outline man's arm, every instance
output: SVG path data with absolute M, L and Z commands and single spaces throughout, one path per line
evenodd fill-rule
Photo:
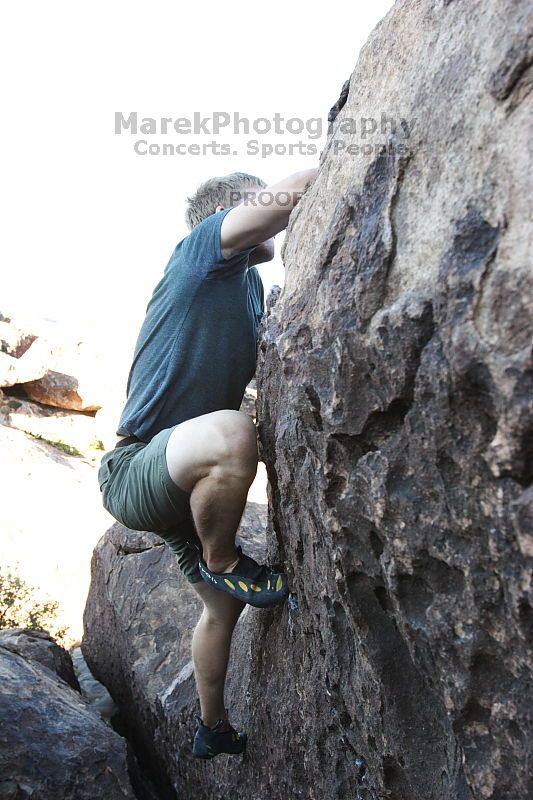
M 318 169 L 310 169 L 295 173 L 277 183 L 253 193 L 249 192 L 247 196 L 224 217 L 221 227 L 221 246 L 223 258 L 227 259 L 248 248 L 261 244 L 286 228 L 290 214 L 305 190 L 315 179 Z

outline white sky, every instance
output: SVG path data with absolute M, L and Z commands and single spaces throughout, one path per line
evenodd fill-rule
M 314 143 L 319 154 L 324 142 L 301 134 L 232 136 L 231 132 L 213 135 L 114 135 L 114 113 L 137 111 L 140 118 L 211 116 L 214 111 L 236 112 L 245 117 L 322 118 L 325 131 L 327 113 L 356 64 L 358 52 L 374 26 L 393 4 L 392 0 L 348 2 L 333 0 L 314 8 L 307 3 L 273 0 L 260 4 L 234 0 L 230 3 L 117 0 L 82 2 L 75 0 L 28 0 L 2 4 L 0 23 L 0 63 L 4 79 L 3 100 L 0 105 L 2 198 L 1 277 L 0 311 L 32 314 L 68 322 L 97 324 L 102 331 L 137 331 L 153 287 L 158 281 L 175 245 L 187 233 L 183 219 L 186 197 L 204 179 L 238 170 L 257 174 L 270 184 L 299 169 L 318 165 L 318 155 L 276 155 L 264 158 L 247 154 L 247 140 L 256 139 L 262 144 Z M 229 143 L 238 155 L 136 155 L 132 145 L 142 138 L 157 144 Z M 260 268 L 267 292 L 272 282 L 283 283 L 283 268 L 279 260 Z

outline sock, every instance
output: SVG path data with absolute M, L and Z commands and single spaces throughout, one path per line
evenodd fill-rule
M 212 570 L 213 574 L 217 575 L 228 574 L 232 574 L 238 565 L 240 559 L 240 555 L 239 557 L 236 561 L 236 563 L 232 566 L 230 570 L 225 569 L 224 571 L 220 572 L 216 572 Z
M 206 726 L 212 731 L 219 726 L 216 732 L 220 733 L 224 733 L 228 732 L 232 730 L 232 728 L 228 721 L 226 720 L 220 725 L 221 720 L 219 719 L 212 727 Z

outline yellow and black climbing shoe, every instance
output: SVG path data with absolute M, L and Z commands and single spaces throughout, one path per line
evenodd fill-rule
M 275 572 L 265 565 L 258 564 L 255 560 L 243 553 L 239 545 L 236 552 L 241 556 L 233 571 L 229 573 L 216 573 L 209 570 L 203 558 L 199 558 L 199 571 L 204 580 L 211 585 L 236 597 L 244 602 L 257 607 L 265 607 L 277 605 L 285 601 L 289 594 L 287 576 L 285 572 Z
M 193 755 L 198 758 L 209 759 L 221 753 L 238 754 L 242 753 L 246 750 L 247 734 L 243 732 L 238 732 L 225 720 L 219 719 L 213 727 L 209 727 L 204 724 L 201 718 L 197 716 L 198 727 L 193 742 Z

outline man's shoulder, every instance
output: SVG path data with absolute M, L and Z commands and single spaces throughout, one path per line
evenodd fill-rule
M 217 235 L 220 239 L 220 230 L 223 218 L 231 210 L 229 208 L 209 215 L 195 226 L 182 240 L 183 244 L 189 245 L 199 243 L 208 244 L 212 244 L 213 237 Z
M 187 259 L 204 267 L 205 273 L 210 273 L 210 277 L 215 275 L 219 276 L 232 275 L 243 271 L 248 265 L 248 258 L 252 248 L 248 248 L 227 258 L 223 256 L 221 240 L 221 228 L 223 220 L 233 207 L 229 207 L 208 216 L 197 225 L 182 242 L 183 252 Z
M 223 217 L 231 209 L 225 209 L 210 215 L 196 225 L 178 244 L 174 252 L 174 259 L 184 261 L 191 267 L 201 267 L 206 272 L 223 261 L 221 249 L 220 229 Z

